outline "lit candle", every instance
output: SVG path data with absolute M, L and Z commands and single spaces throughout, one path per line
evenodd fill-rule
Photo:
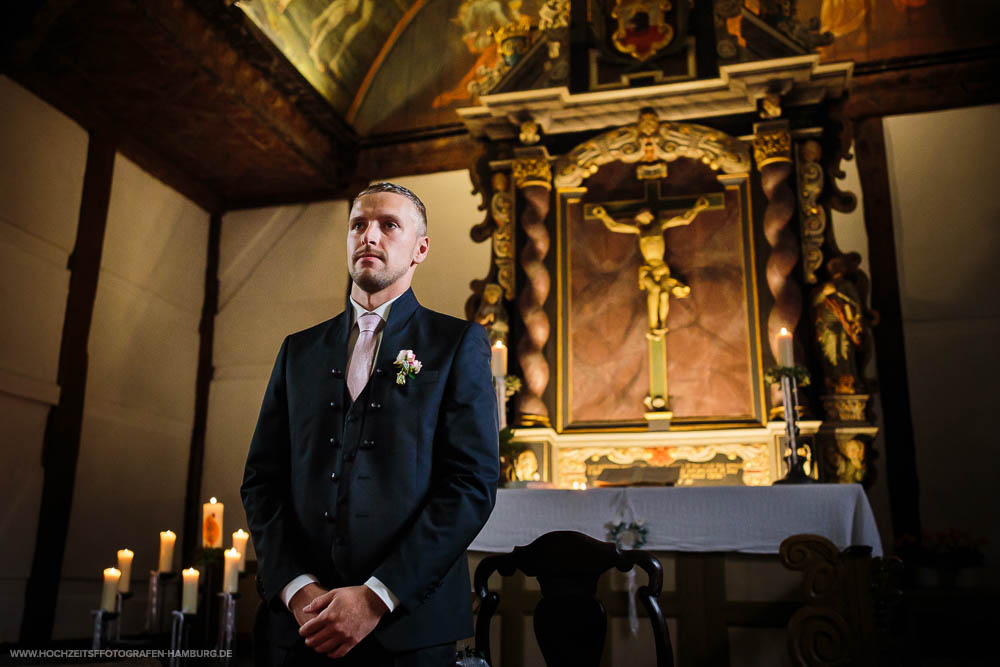
M 160 532 L 160 546 L 158 566 L 158 572 L 172 572 L 173 557 L 176 535 L 172 531 L 168 530 Z
M 240 553 L 241 557 L 239 563 L 239 572 L 245 572 L 246 556 L 246 549 L 249 537 L 248 533 L 241 529 L 240 529 L 232 534 L 233 548 Z
M 782 327 L 777 337 L 777 360 L 779 366 L 790 367 L 795 365 L 794 358 L 793 338 L 791 333 L 784 327 Z
M 120 570 L 112 567 L 104 570 L 103 575 L 104 579 L 103 584 L 101 602 L 101 610 L 105 612 L 112 612 L 116 611 L 116 595 L 121 575 Z
M 498 377 L 505 377 L 507 374 L 507 348 L 501 340 L 497 340 L 492 347 L 491 368 L 493 376 Z
M 209 502 L 203 504 L 203 547 L 208 548 L 222 548 L 222 536 L 224 504 L 217 501 L 216 497 L 212 497 Z
M 238 585 L 239 563 L 241 559 L 241 553 L 234 548 L 224 551 L 225 561 L 223 579 L 223 593 L 236 593 L 238 589 Z
M 181 612 L 189 614 L 197 614 L 199 571 L 193 568 L 189 568 L 182 571 L 183 583 Z
M 120 578 L 118 582 L 118 591 L 122 593 L 128 593 L 130 589 L 130 580 L 131 570 L 134 553 L 128 549 L 122 549 L 117 552 L 117 568 L 120 572 Z

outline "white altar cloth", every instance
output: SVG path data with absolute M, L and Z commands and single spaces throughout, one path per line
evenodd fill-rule
M 527 544 L 544 533 L 557 530 L 575 530 L 601 540 L 608 540 L 607 523 L 633 519 L 643 521 L 649 532 L 644 549 L 652 551 L 729 552 L 776 554 L 784 538 L 798 534 L 817 534 L 826 537 L 840 549 L 853 545 L 872 546 L 874 556 L 882 556 L 880 537 L 867 497 L 860 485 L 815 484 L 760 487 L 725 486 L 672 488 L 666 487 L 599 488 L 584 490 L 532 489 L 499 489 L 494 513 L 468 550 L 484 552 L 508 552 L 515 546 Z

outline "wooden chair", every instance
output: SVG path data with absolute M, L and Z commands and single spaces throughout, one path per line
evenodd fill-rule
M 542 597 L 534 611 L 534 631 L 547 667 L 596 667 L 600 664 L 607 628 L 607 615 L 604 607 L 595 596 L 600 575 L 613 567 L 625 573 L 637 565 L 648 574 L 648 584 L 638 588 L 637 596 L 648 613 L 654 636 L 657 667 L 672 667 L 674 663 L 669 634 L 658 601 L 662 586 L 662 566 L 652 554 L 639 550 L 621 550 L 612 543 L 599 541 L 579 532 L 569 531 L 554 531 L 541 536 L 528 545 L 515 547 L 512 553 L 488 556 L 481 561 L 475 570 L 474 585 L 480 604 L 476 625 L 475 648 L 493 665 L 490 650 L 490 622 L 500 603 L 500 594 L 488 589 L 488 580 L 494 571 L 509 577 L 519 570 L 526 575 L 537 577 Z

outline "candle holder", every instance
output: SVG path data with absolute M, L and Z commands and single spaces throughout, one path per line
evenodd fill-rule
M 190 644 L 190 635 L 192 623 L 196 615 L 183 612 L 179 610 L 173 610 L 172 615 L 173 619 L 171 629 L 170 650 L 169 667 L 178 667 L 183 664 L 186 664 L 186 659 L 181 658 L 182 652 L 187 650 Z
M 498 408 L 498 424 L 500 429 L 507 427 L 506 413 L 507 391 L 506 376 L 494 376 L 494 382 Z
M 110 633 L 111 628 L 109 626 L 111 623 L 116 622 L 119 615 L 118 612 L 109 612 L 102 609 L 92 610 L 91 613 L 94 617 L 94 621 L 91 650 L 99 650 L 105 647 L 106 639 Z
M 222 664 L 228 665 L 232 654 L 233 642 L 236 635 L 236 602 L 240 597 L 240 593 L 229 593 L 223 592 L 218 594 L 221 601 L 220 608 L 219 629 L 216 646 L 220 653 Z
M 790 449 L 788 460 L 789 469 L 784 477 L 774 482 L 774 484 L 804 484 L 815 483 L 817 482 L 804 472 L 804 459 L 798 455 L 798 441 L 799 429 L 797 425 L 797 372 L 781 372 L 780 377 L 783 397 L 787 442 Z
M 150 634 L 159 634 L 162 630 L 162 621 L 164 614 L 165 594 L 166 588 L 165 583 L 177 575 L 173 572 L 159 572 L 155 570 L 150 570 L 149 591 L 146 613 L 145 633 Z
M 129 591 L 124 593 L 120 591 L 116 593 L 116 617 L 113 621 L 113 631 L 112 633 L 116 642 L 121 640 L 121 626 L 120 622 L 123 612 L 123 605 L 124 601 L 133 597 L 133 592 Z

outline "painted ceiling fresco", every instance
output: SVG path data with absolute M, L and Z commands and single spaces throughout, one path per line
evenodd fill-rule
M 496 65 L 499 56 L 494 35 L 498 29 L 524 20 L 537 27 L 546 0 L 240 0 L 237 4 L 330 104 L 362 136 L 396 133 L 436 127 L 460 122 L 454 109 L 475 104 L 484 74 Z M 793 12 L 801 25 L 818 24 L 819 32 L 832 34 L 832 42 L 818 49 L 827 62 L 851 59 L 860 62 L 958 50 L 997 43 L 996 31 L 1000 14 L 1000 2 L 990 0 L 800 0 L 787 4 L 766 0 L 715 0 L 716 13 L 727 12 L 726 27 L 739 40 L 739 11 L 761 15 L 771 11 Z M 607 10 L 616 0 L 605 0 Z
M 242 0 L 238 5 L 360 135 L 384 134 L 458 123 L 454 109 L 475 103 L 477 74 L 493 66 L 499 57 L 492 31 L 526 19 L 537 25 L 541 0 Z

